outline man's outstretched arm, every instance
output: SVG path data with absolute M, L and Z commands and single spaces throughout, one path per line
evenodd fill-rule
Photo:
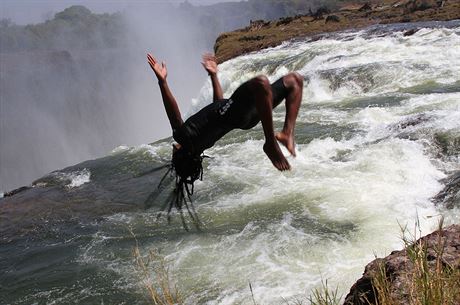
M 147 54 L 148 63 L 154 72 L 157 78 L 166 112 L 171 125 L 172 129 L 177 129 L 182 126 L 183 122 L 179 108 L 175 99 L 173 95 L 170 90 L 166 80 L 167 74 L 166 64 L 163 62 L 160 64 L 151 54 Z
M 202 58 L 203 60 L 202 64 L 205 69 L 208 73 L 211 79 L 213 90 L 213 100 L 214 102 L 218 100 L 223 99 L 223 94 L 221 86 L 217 76 L 217 62 L 215 56 L 209 53 L 205 53 Z

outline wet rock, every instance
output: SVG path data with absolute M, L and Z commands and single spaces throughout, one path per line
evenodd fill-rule
M 416 126 L 429 121 L 431 117 L 428 115 L 421 113 L 423 114 L 412 115 L 414 116 L 409 116 L 406 118 L 397 123 L 392 125 L 389 127 L 390 129 L 402 133 L 397 137 L 404 138 L 408 138 L 406 134 L 404 134 L 404 132 L 411 127 Z
M 398 126 L 401 129 L 405 129 L 411 126 L 415 126 L 427 121 L 428 121 L 429 118 L 426 115 L 422 114 L 412 117 L 411 117 L 404 121 L 399 123 Z
M 11 191 L 7 192 L 6 192 L 2 195 L 5 197 L 10 197 L 14 195 L 29 189 L 32 187 L 29 186 L 24 186 L 20 187 Z
M 327 16 L 327 17 L 325 21 L 326 23 L 331 22 L 340 22 L 340 18 L 336 15 L 331 15 Z
M 314 13 L 312 13 L 313 20 L 317 20 L 324 19 L 323 15 L 331 13 L 331 11 L 325 6 L 318 8 L 316 12 Z
M 432 0 L 410 0 L 405 4 L 405 8 L 407 13 L 412 13 L 418 11 L 423 11 L 439 6 Z
M 373 284 L 373 280 L 381 273 L 380 270 L 384 268 L 387 281 L 389 282 L 389 292 L 391 297 L 394 301 L 394 305 L 403 304 L 408 304 L 409 290 L 408 274 L 412 273 L 414 266 L 408 255 L 408 248 L 398 251 L 394 251 L 388 256 L 384 258 L 377 258 L 366 266 L 362 277 L 353 285 L 345 299 L 344 305 L 353 305 L 376 304 L 377 291 Z M 416 241 L 416 244 L 426 245 L 427 253 L 428 268 L 434 268 L 440 248 L 442 248 L 442 257 L 441 262 L 444 268 L 450 268 L 451 270 L 460 269 L 460 225 L 452 225 L 440 231 L 436 231 Z
M 436 204 L 442 204 L 448 208 L 452 208 L 456 206 L 460 206 L 460 171 L 457 171 L 451 175 L 443 180 L 442 182 L 445 183 L 445 188 L 434 197 L 433 200 Z
M 438 132 L 434 134 L 434 138 L 433 139 L 435 144 L 439 149 L 442 154 L 446 156 L 455 156 L 459 154 L 460 150 L 460 136 L 458 133 L 448 132 Z
M 403 37 L 404 35 L 405 37 L 414 35 L 415 33 L 419 31 L 419 29 L 410 29 L 403 33 Z
M 359 9 L 360 12 L 367 11 L 373 10 L 372 9 L 371 4 L 368 2 L 366 3 L 360 8 Z
M 285 25 L 290 23 L 296 19 L 296 18 L 300 18 L 298 17 L 286 17 L 279 19 L 279 20 L 276 24 L 276 26 Z
M 9 242 L 23 238 L 39 237 L 48 228 L 73 221 L 82 224 L 92 224 L 96 219 L 122 212 L 136 211 L 146 209 L 161 210 L 161 199 L 153 205 L 146 206 L 146 200 L 158 187 L 167 170 L 164 166 L 168 162 L 152 158 L 142 151 L 136 152 L 127 151 L 113 154 L 99 159 L 91 160 L 53 172 L 33 182 L 31 187 L 23 187 L 5 194 L 0 200 L 0 243 Z M 82 184 L 72 185 L 70 180 L 72 175 L 80 176 L 86 169 L 90 174 L 89 181 Z M 164 187 L 168 186 L 165 192 L 159 195 L 166 197 L 173 184 L 168 181 L 164 181 Z
M 261 29 L 261 28 L 270 24 L 270 21 L 260 20 L 250 20 L 250 25 L 245 29 L 248 31 L 257 31 Z

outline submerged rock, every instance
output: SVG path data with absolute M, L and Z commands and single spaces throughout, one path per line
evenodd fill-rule
M 447 208 L 452 208 L 456 206 L 460 206 L 460 171 L 457 171 L 442 181 L 445 185 L 444 189 L 435 196 L 432 200 L 437 204 L 443 204 Z
M 31 188 L 30 186 L 23 186 L 21 187 L 20 187 L 8 192 L 5 192 L 3 195 L 3 197 L 10 197 L 21 192 L 22 192 Z
M 404 35 L 405 37 L 414 35 L 415 33 L 419 31 L 419 29 L 411 29 L 406 31 L 403 33 L 403 37 Z
M 165 167 L 167 160 L 162 160 L 149 152 L 149 145 L 138 148 L 128 149 L 113 153 L 105 157 L 88 161 L 53 172 L 33 182 L 31 186 L 26 186 L 4 194 L 4 198 L 0 198 L 0 244 L 7 243 L 22 237 L 29 238 L 33 235 L 41 236 L 47 230 L 61 224 L 68 226 L 71 221 L 81 224 L 87 224 L 106 216 L 121 212 L 133 211 L 146 209 L 161 210 L 159 206 L 146 205 L 146 199 L 156 192 L 158 184 L 167 171 Z
M 439 149 L 442 154 L 446 156 L 455 156 L 459 154 L 460 150 L 460 134 L 452 132 L 436 132 L 434 135 L 434 141 L 436 145 Z
M 406 248 L 400 251 L 394 251 L 388 256 L 384 258 L 377 258 L 366 266 L 362 277 L 353 285 L 345 299 L 344 305 L 376 304 L 377 290 L 374 285 L 374 281 L 380 276 L 384 274 L 389 285 L 388 290 L 389 294 L 395 305 L 402 304 L 409 304 L 409 275 L 413 274 L 414 270 L 414 265 L 409 256 L 410 252 L 410 248 Z M 460 225 L 452 225 L 440 231 L 437 231 L 419 239 L 414 243 L 426 248 L 426 259 L 429 270 L 435 267 L 439 253 L 442 253 L 440 260 L 442 267 L 451 270 L 460 270 Z M 457 300 L 460 301 L 460 294 Z

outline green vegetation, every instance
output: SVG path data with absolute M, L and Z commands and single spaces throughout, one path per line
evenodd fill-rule
M 59 50 L 72 48 L 83 49 L 111 48 L 119 46 L 126 41 L 126 25 L 122 14 L 118 13 L 112 14 L 95 14 L 83 6 L 72 6 L 56 14 L 54 18 L 38 24 L 22 26 L 16 25 L 9 19 L 0 19 L 0 52 L 10 52 L 36 50 Z M 212 44 L 220 33 L 247 26 L 250 20 L 273 20 L 284 17 L 309 14 L 311 11 L 315 12 L 319 7 L 338 8 L 344 0 L 249 0 L 247 1 L 221 3 L 205 6 L 195 6 L 185 1 L 177 7 L 170 5 L 163 5 L 162 8 L 170 12 L 175 12 L 184 18 L 194 20 L 197 25 L 202 36 Z
M 225 60 L 237 55 L 267 47 L 274 46 L 288 39 L 295 37 L 373 24 L 377 22 L 400 22 L 434 20 L 449 20 L 458 18 L 458 3 L 447 1 L 441 10 L 434 4 L 436 0 L 412 0 L 393 8 L 394 0 L 254 0 L 218 3 L 206 6 L 195 6 L 185 1 L 176 7 L 167 3 L 161 7 L 168 12 L 178 13 L 181 19 L 193 21 L 202 37 L 211 45 L 220 33 L 248 26 L 251 21 L 260 20 L 272 21 L 281 18 L 285 18 L 268 26 L 260 41 L 247 39 L 245 44 L 230 41 L 230 45 L 219 58 Z M 14 24 L 8 19 L 0 20 L 0 52 L 12 52 L 28 50 L 46 50 L 114 48 L 133 41 L 127 38 L 127 28 L 123 14 L 118 13 L 112 14 L 95 14 L 83 6 L 72 6 L 56 14 L 53 19 L 34 25 L 19 26 Z M 341 8 L 351 5 L 356 7 L 360 3 L 367 3 L 370 8 L 380 6 L 379 10 L 337 14 L 335 22 L 325 25 L 323 18 L 329 12 L 336 12 Z M 275 29 L 275 25 L 282 25 L 283 29 Z M 314 15 L 314 19 L 306 17 Z M 275 33 L 280 31 L 285 33 Z
M 89 10 L 82 6 L 72 6 L 56 14 L 53 19 L 34 25 L 19 26 L 14 24 L 9 19 L 4 19 L 0 21 L 0 52 L 11 52 L 29 50 L 47 50 L 75 48 L 80 49 L 111 48 L 119 45 L 123 38 L 124 23 L 120 14 L 94 14 Z
M 322 281 L 322 288 L 314 290 L 309 298 L 309 304 L 312 305 L 339 305 L 341 297 L 338 294 L 338 289 L 331 290 L 328 286 L 327 279 L 326 281 Z M 299 305 L 303 304 L 299 303 Z

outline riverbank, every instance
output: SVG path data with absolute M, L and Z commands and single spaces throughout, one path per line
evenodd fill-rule
M 213 48 L 220 63 L 241 55 L 282 44 L 283 42 L 298 38 L 351 29 L 357 29 L 373 25 L 382 24 L 433 21 L 446 21 L 460 19 L 460 1 L 424 1 L 414 0 L 410 1 L 402 0 L 400 1 L 384 1 L 379 4 L 348 5 L 335 12 L 324 11 L 319 10 L 307 16 L 300 16 L 283 18 L 275 21 L 253 21 L 247 28 L 221 34 L 217 39 Z
M 384 305 L 389 304 L 393 305 L 402 304 L 460 304 L 460 254 L 458 250 L 460 246 L 460 225 L 452 225 L 444 229 L 440 228 L 432 233 L 414 241 L 408 240 L 416 236 L 408 237 L 408 231 L 403 239 L 406 247 L 400 251 L 394 251 L 384 258 L 378 258 L 369 263 L 365 268 L 363 275 L 351 288 L 343 304 L 348 305 L 364 305 L 377 304 Z

